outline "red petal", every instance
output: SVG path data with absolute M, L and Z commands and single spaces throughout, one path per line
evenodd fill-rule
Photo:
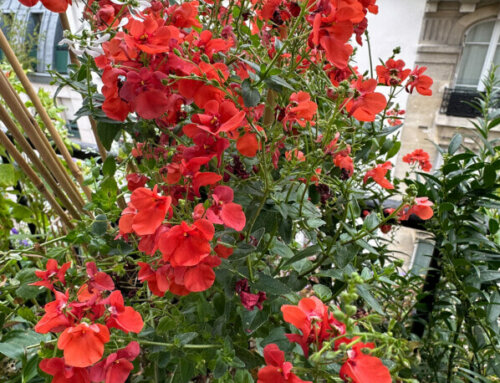
M 134 102 L 135 106 L 135 110 L 139 116 L 145 119 L 152 119 L 157 118 L 163 115 L 168 109 L 168 100 L 165 94 L 159 90 L 155 89 L 151 89 L 141 93 L 135 98 Z
M 249 157 L 255 157 L 259 148 L 259 143 L 255 133 L 247 133 L 238 138 L 236 146 L 237 150 L 243 155 Z
M 193 292 L 197 292 L 204 291 L 211 287 L 215 279 L 215 274 L 212 268 L 206 265 L 202 264 L 192 268 L 189 268 L 186 272 L 184 276 L 184 284 L 187 289 Z
M 220 215 L 225 225 L 238 231 L 242 231 L 245 226 L 246 222 L 246 218 L 241 205 L 234 203 L 228 203 L 223 205 Z

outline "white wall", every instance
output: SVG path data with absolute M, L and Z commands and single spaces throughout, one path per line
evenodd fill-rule
M 368 29 L 370 38 L 372 54 L 374 75 L 375 76 L 375 68 L 380 62 L 379 58 L 385 61 L 392 55 L 392 50 L 397 46 L 401 47 L 401 52 L 398 58 L 404 60 L 408 68 L 413 68 L 416 59 L 417 49 L 426 2 L 426 0 L 378 0 L 379 11 L 378 15 L 368 14 Z M 365 41 L 362 47 L 357 46 L 357 55 L 356 59 L 360 72 L 368 71 L 370 66 L 369 62 L 368 47 Z M 401 108 L 405 109 L 407 100 L 407 93 L 403 91 L 396 101 L 400 104 Z

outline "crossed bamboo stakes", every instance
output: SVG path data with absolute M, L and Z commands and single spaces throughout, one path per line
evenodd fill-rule
M 57 155 L 42 129 L 12 86 L 4 73 L 0 69 L 0 95 L 14 117 L 13 119 L 6 108 L 0 103 L 0 120 L 5 126 L 12 137 L 12 141 L 5 133 L 0 130 L 0 143 L 8 152 L 34 185 L 38 189 L 61 219 L 64 231 L 75 228 L 72 220 L 79 220 L 83 214 L 91 215 L 84 208 L 85 202 L 82 195 L 89 201 L 91 200 L 91 191 L 85 183 L 81 171 L 74 161 L 54 125 L 17 58 L 3 32 L 0 29 L 0 47 L 21 83 L 40 118 L 51 137 L 74 179 L 70 175 Z M 91 121 L 93 130 L 102 156 L 105 160 L 106 153 L 96 135 L 95 121 Z M 65 29 L 70 28 L 66 14 L 60 14 L 62 24 Z M 26 155 L 33 167 L 33 169 L 22 154 Z M 21 150 L 13 144 L 17 143 Z M 27 137 L 22 132 L 19 127 L 23 130 Z

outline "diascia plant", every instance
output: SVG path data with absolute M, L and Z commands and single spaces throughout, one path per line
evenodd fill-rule
M 41 345 L 39 369 L 54 382 L 93 382 L 120 383 L 127 381 L 182 382 L 339 382 L 374 383 L 415 381 L 400 372 L 409 369 L 412 347 L 406 339 L 393 338 L 390 325 L 370 289 L 384 274 L 396 271 L 389 263 L 387 234 L 396 220 L 406 220 L 413 214 L 425 220 L 433 216 L 433 203 L 390 175 L 400 144 L 394 134 L 404 112 L 391 102 L 400 91 L 430 95 L 432 82 L 423 68 L 407 68 L 403 61 L 392 56 L 376 68 L 359 68 L 353 65 L 354 47 L 367 44 L 367 14 L 379 12 L 375 0 L 245 1 L 128 2 L 103 0 L 86 2 L 82 15 L 85 28 L 78 36 L 67 32 L 65 42 L 80 56 L 81 65 L 60 82 L 82 92 L 84 104 L 78 115 L 95 118 L 100 140 L 108 149 L 115 140 L 120 154 L 109 158 L 92 172 L 93 200 L 85 207 L 97 217 L 92 223 L 85 219 L 63 239 L 80 250 L 70 265 L 48 260 L 35 285 L 51 290 L 54 295 L 38 313 L 35 332 L 54 335 Z M 430 171 L 429 156 L 419 150 L 403 158 Z M 51 11 L 65 11 L 68 1 L 42 2 Z M 384 211 L 382 202 L 398 194 L 399 207 Z M 126 197 L 126 209 L 115 207 L 119 193 Z

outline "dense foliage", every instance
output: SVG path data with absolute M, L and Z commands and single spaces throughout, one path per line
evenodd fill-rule
M 401 145 L 397 135 L 404 113 L 392 100 L 400 91 L 430 96 L 432 79 L 424 74 L 426 68 L 407 68 L 398 51 L 374 68 L 356 68 L 354 45 L 369 44 L 366 14 L 377 12 L 376 0 L 274 1 L 132 2 L 100 0 L 87 3 L 82 14 L 83 30 L 75 35 L 66 30 L 64 42 L 79 56 L 68 76 L 55 75 L 60 86 L 70 86 L 85 98 L 77 116 L 96 120 L 98 137 L 110 154 L 107 158 L 91 157 L 82 166 L 92 195 L 74 229 L 54 225 L 54 215 L 42 201 L 23 203 L 24 217 L 9 213 L 12 199 L 25 188 L 7 152 L 0 173 L 5 223 L 2 259 L 1 337 L 0 352 L 6 357 L 2 375 L 10 382 L 191 382 L 353 382 L 357 383 L 494 381 L 498 368 L 500 295 L 498 289 L 498 172 L 500 165 L 498 146 L 487 137 L 500 120 L 491 116 L 490 100 L 496 96 L 492 78 L 481 106 L 484 117 L 477 122 L 478 149 L 468 150 L 457 135 L 443 155 L 443 165 L 433 173 L 429 155 L 420 149 L 403 154 L 402 161 L 412 165 L 404 180 L 392 177 L 391 170 Z M 430 233 L 436 245 L 427 277 L 402 272 L 403 263 L 388 249 L 396 234 L 392 228 L 411 219 Z M 68 1 L 41 1 L 50 11 L 65 12 Z

